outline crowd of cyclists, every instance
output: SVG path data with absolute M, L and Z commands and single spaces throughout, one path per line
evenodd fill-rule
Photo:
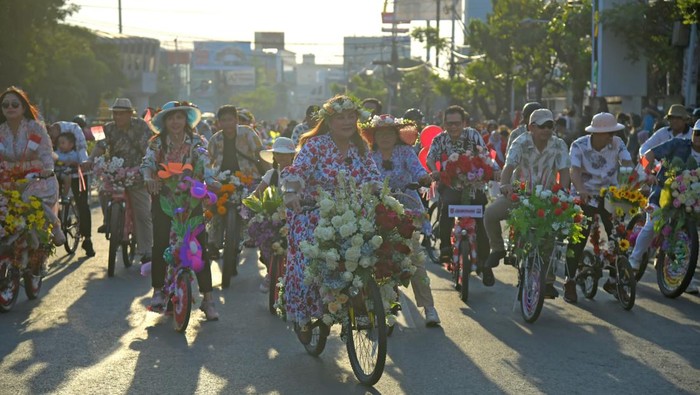
M 55 245 L 66 242 L 55 213 L 57 200 L 75 199 L 79 210 L 82 249 L 87 257 L 94 257 L 89 197 L 95 163 L 100 156 L 122 158 L 124 168 L 139 169 L 140 179 L 126 190 L 133 217 L 138 259 L 142 265 L 149 265 L 153 291 L 150 307 L 162 310 L 167 300 L 163 290 L 172 223 L 160 203 L 163 181 L 156 173 L 172 164 L 201 165 L 202 171 L 191 176 L 217 193 L 223 186 L 215 177 L 223 172 L 238 173 L 255 180 L 246 192 L 259 196 L 269 185 L 281 188 L 289 226 L 287 264 L 284 286 L 287 319 L 297 324 L 300 341 L 309 342 L 308 321 L 321 316 L 325 308 L 315 288 L 303 281 L 307 259 L 299 245 L 313 238 L 319 209 L 306 209 L 317 204 L 318 188 L 333 193 L 339 171 L 346 171 L 358 184 L 381 183 L 388 178 L 391 188 L 427 202 L 409 185 L 432 186 L 440 205 L 440 223 L 437 229 L 442 263 L 452 259 L 451 235 L 455 220 L 446 213 L 450 204 L 459 204 L 461 193 L 441 181 L 441 170 L 450 154 L 486 149 L 494 160 L 498 193 L 478 190 L 472 202 L 485 208 L 483 219 L 477 219 L 478 260 L 482 263 L 482 281 L 485 286 L 495 285 L 493 270 L 506 255 L 501 224 L 515 203 L 510 199 L 514 185 L 522 182 L 535 183 L 549 190 L 556 182 L 580 198 L 585 216 L 599 215 L 609 233 L 610 214 L 599 201 L 599 188 L 616 185 L 619 167 L 632 166 L 642 159 L 651 189 L 649 216 L 630 257 L 630 265 L 636 269 L 654 234 L 654 220 L 650 213 L 659 206 L 659 185 L 663 185 L 664 171 L 653 174 L 655 160 L 666 160 L 675 156 L 700 158 L 700 110 L 691 114 L 681 105 L 672 105 L 661 123 L 644 130 L 640 116 L 603 112 L 593 115 L 583 134 L 573 118 L 564 114 L 557 117 L 540 103 L 530 102 L 523 107 L 517 127 L 510 131 L 508 120 L 488 121 L 473 126 L 471 117 L 461 106 L 447 106 L 440 116 L 442 132 L 433 138 L 425 162 L 419 160 L 420 134 L 427 121 L 420 109 L 411 108 L 400 117 L 383 113 L 381 101 L 371 98 L 358 102 L 346 96 L 337 96 L 320 105 L 308 105 L 304 120 L 273 141 L 267 128 L 257 129 L 252 112 L 227 104 L 219 108 L 212 123 L 202 122 L 202 114 L 195 104 L 177 100 L 166 103 L 154 114 L 139 118 L 129 98 L 117 98 L 111 108 L 112 120 L 103 126 L 104 136 L 88 153 L 88 142 L 95 139 L 84 116 L 46 125 L 25 91 L 11 86 L 0 95 L 0 159 L 7 164 L 40 174 L 43 182 L 29 193 L 40 197 L 53 226 Z M 200 307 L 207 320 L 218 320 L 209 260 L 218 257 L 222 244 L 220 230 L 213 226 L 196 236 L 205 250 L 206 263 L 196 277 L 203 297 Z M 428 327 L 440 324 L 424 266 L 419 268 L 412 282 L 417 304 L 423 308 Z M 564 301 L 571 303 L 578 301 L 574 279 L 585 242 L 571 243 L 564 286 Z M 558 297 L 558 291 L 549 282 L 545 290 L 546 297 Z M 359 126 L 366 111 L 377 121 Z M 108 205 L 108 196 L 99 194 L 103 215 Z M 427 241 L 432 229 L 427 222 L 422 232 Z M 202 205 L 193 208 L 193 215 L 204 216 Z M 260 288 L 267 291 L 270 280 L 267 276 Z M 107 224 L 102 223 L 97 232 L 104 232 Z

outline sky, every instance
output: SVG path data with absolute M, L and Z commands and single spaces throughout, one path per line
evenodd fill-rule
M 254 32 L 259 31 L 285 32 L 286 49 L 296 53 L 300 62 L 302 54 L 312 53 L 316 55 L 316 62 L 320 64 L 341 64 L 343 60 L 343 36 L 377 36 L 390 34 L 382 32 L 381 14 L 384 0 L 244 0 L 199 0 L 193 1 L 171 0 L 122 0 L 122 22 L 124 34 L 158 38 L 161 42 L 161 46 L 168 49 L 174 49 L 176 37 L 180 49 L 191 48 L 193 41 L 213 40 L 230 41 L 254 41 Z M 81 6 L 80 11 L 67 18 L 67 23 L 111 33 L 119 33 L 118 0 L 69 0 L 69 4 Z M 420 43 L 414 43 L 413 54 L 421 51 Z

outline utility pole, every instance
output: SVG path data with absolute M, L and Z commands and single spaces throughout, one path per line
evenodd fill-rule
M 118 8 L 119 26 L 119 33 L 121 34 L 123 33 L 122 18 L 122 4 L 121 0 L 118 0 Z
M 441 6 L 441 2 L 440 0 L 436 0 L 436 36 L 438 42 L 439 42 L 440 32 L 440 23 L 441 15 L 440 17 Z M 439 45 L 436 45 L 435 68 L 439 67 Z
M 455 58 L 454 54 L 455 48 L 455 28 L 456 0 L 452 0 L 451 13 L 451 41 L 450 58 L 450 62 L 449 75 L 450 79 L 454 79 L 456 72 Z

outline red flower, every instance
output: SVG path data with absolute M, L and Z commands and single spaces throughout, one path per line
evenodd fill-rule
M 545 212 L 544 209 L 538 209 L 537 213 L 538 217 L 542 218 L 543 217 L 545 216 Z
M 512 203 L 513 202 L 518 202 L 519 200 L 519 198 L 517 194 L 513 193 L 511 196 Z
M 579 213 L 574 216 L 574 222 L 577 223 L 581 223 L 583 219 L 583 215 Z
M 555 193 L 556 193 L 562 189 L 562 185 L 557 183 L 552 186 L 552 192 Z
M 566 202 L 561 202 L 561 207 L 563 210 L 567 210 L 569 207 L 568 203 Z
M 556 205 L 559 201 L 559 198 L 556 196 L 552 196 L 551 201 L 551 203 Z
M 520 183 L 520 189 L 521 191 L 525 191 L 526 185 L 526 184 L 524 181 Z
M 554 214 L 557 216 L 561 215 L 563 212 L 564 211 L 560 208 L 556 208 L 554 211 Z

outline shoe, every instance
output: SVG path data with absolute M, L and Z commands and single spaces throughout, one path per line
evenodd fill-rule
M 608 279 L 603 285 L 603 289 L 608 293 L 616 297 L 617 298 L 618 296 L 616 283 Z
M 55 246 L 61 246 L 65 244 L 66 242 L 66 237 L 59 225 L 54 225 L 52 232 L 53 238 L 53 242 Z
M 270 276 L 271 275 L 267 274 L 261 283 L 259 289 L 261 293 L 265 293 L 269 292 L 270 282 Z
M 564 285 L 564 300 L 568 303 L 574 304 L 577 303 L 577 297 L 576 284 L 574 280 L 567 280 Z
M 434 306 L 426 306 L 424 309 L 425 321 L 426 327 L 438 327 L 441 322 L 439 318 L 438 314 Z
M 210 245 L 207 246 L 207 251 L 210 259 L 219 259 L 220 257 L 220 252 L 218 247 L 210 244 Z
M 140 258 L 140 264 L 143 265 L 147 263 L 150 263 L 152 260 L 151 256 L 147 255 L 145 255 Z
M 495 278 L 492 270 L 491 267 L 484 267 L 482 270 L 482 281 L 484 286 L 490 287 L 494 285 L 495 283 Z
M 83 242 L 81 248 L 85 251 L 85 255 L 88 257 L 94 257 L 96 254 L 94 250 L 93 245 L 90 238 L 85 238 Z
M 312 333 L 308 326 L 304 326 L 303 328 L 298 325 L 298 323 L 294 323 L 294 330 L 300 342 L 304 345 L 306 345 L 310 344 L 312 337 Z
M 162 291 L 158 289 L 154 289 L 150 304 L 151 308 L 156 309 L 162 309 L 166 303 L 165 296 Z
M 205 314 L 207 321 L 218 321 L 219 315 L 215 308 L 215 303 L 210 300 L 203 300 L 200 305 L 199 309 Z
M 500 260 L 506 257 L 506 252 L 504 251 L 495 251 L 490 253 L 487 259 L 486 263 L 486 267 L 488 267 L 492 268 L 496 267 L 500 264 Z
M 107 229 L 105 228 L 107 228 L 105 224 L 104 224 L 100 226 L 99 226 L 97 230 L 98 233 L 102 233 L 102 234 L 106 233 Z
M 554 299 L 558 297 L 559 295 L 558 291 L 555 288 L 553 284 L 546 284 L 545 287 L 544 294 L 545 298 L 550 299 Z

